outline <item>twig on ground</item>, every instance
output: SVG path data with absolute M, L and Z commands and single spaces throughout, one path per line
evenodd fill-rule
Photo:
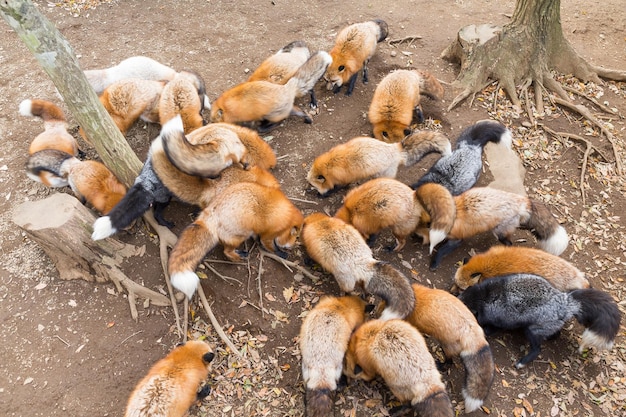
M 221 326 L 214 315 L 205 295 L 205 294 L 201 285 L 198 285 L 197 290 L 201 300 L 203 306 L 206 311 L 213 326 L 218 335 L 231 351 L 237 355 L 242 358 L 243 357 L 241 353 L 230 339 L 223 330 Z
M 269 252 L 265 251 L 261 251 L 263 255 L 280 263 L 292 272 L 290 268 L 296 269 L 304 275 L 308 277 L 314 281 L 318 281 L 320 278 L 314 275 L 307 270 L 296 263 L 289 261 Z
M 388 40 L 387 43 L 391 46 L 392 46 L 406 42 L 410 42 L 409 43 L 410 46 L 414 41 L 419 40 L 420 40 L 424 37 L 417 35 L 413 36 L 409 36 L 402 38 Z

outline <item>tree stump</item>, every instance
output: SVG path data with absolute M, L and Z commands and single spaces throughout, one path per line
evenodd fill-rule
M 13 216 L 13 222 L 28 234 L 30 238 L 39 244 L 55 265 L 62 280 L 82 279 L 91 282 L 102 283 L 112 281 L 121 293 L 126 288 L 133 318 L 138 319 L 135 303 L 136 295 L 147 299 L 156 306 L 171 306 L 170 301 L 163 295 L 137 284 L 125 275 L 118 267 L 125 258 L 139 255 L 142 249 L 111 238 L 95 241 L 91 239 L 95 217 L 92 212 L 71 195 L 63 193 L 57 193 L 45 199 L 24 203 L 17 207 Z

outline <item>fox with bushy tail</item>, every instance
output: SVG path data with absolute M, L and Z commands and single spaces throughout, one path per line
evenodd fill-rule
M 206 254 L 220 243 L 224 246 L 224 255 L 231 261 L 238 262 L 247 256 L 246 252 L 238 250 L 238 247 L 250 237 L 258 236 L 264 249 L 287 258 L 286 250 L 293 248 L 302 228 L 303 216 L 299 209 L 287 198 L 279 188 L 271 188 L 249 182 L 232 185 L 217 195 L 199 215 L 196 220 L 184 229 L 170 254 L 168 268 L 172 285 L 191 299 L 200 280 L 194 271 Z
M 299 337 L 300 352 L 302 357 L 302 376 L 305 387 L 305 417 L 327 417 L 333 415 L 334 402 L 333 397 L 342 374 L 344 357 L 352 332 L 365 321 L 365 302 L 357 296 L 352 295 L 341 297 L 323 296 L 303 320 L 300 330 Z
M 426 155 L 432 152 L 437 152 L 443 155 L 448 155 L 451 151 L 451 145 L 446 136 L 441 133 L 423 130 L 414 132 L 398 143 L 386 143 L 370 137 L 357 137 L 336 146 L 315 158 L 307 175 L 308 182 L 323 196 L 336 188 L 367 179 L 379 177 L 395 178 L 400 166 L 410 167 L 418 162 Z
M 330 217 L 320 212 L 315 212 L 305 217 L 301 238 L 308 256 L 333 275 L 342 291 L 348 293 L 354 292 L 357 286 L 362 287 L 364 291 L 378 296 L 385 300 L 387 306 L 381 316 L 382 320 L 406 317 L 414 307 L 414 297 L 407 277 L 390 264 L 375 259 L 371 250 L 358 231 L 352 226 L 337 218 Z
M 511 147 L 512 137 L 510 130 L 500 123 L 492 121 L 481 121 L 463 131 L 457 140 L 454 149 L 451 154 L 441 158 L 411 187 L 415 189 L 426 183 L 433 182 L 445 186 L 455 196 L 460 194 L 474 186 L 478 179 L 482 170 L 482 155 L 484 147 L 488 142 L 500 144 L 509 152 Z
M 489 279 L 467 289 L 458 296 L 467 306 L 488 335 L 498 330 L 507 330 L 522 329 L 530 345 L 530 352 L 516 362 L 516 368 L 523 368 L 540 354 L 542 343 L 558 333 L 567 321 L 573 317 L 585 327 L 579 347 L 579 352 L 590 347 L 599 350 L 610 350 L 620 327 L 621 314 L 617 305 L 610 294 L 593 288 L 572 290 L 568 292 L 561 292 L 542 277 L 530 274 L 509 274 Z
M 212 387 L 206 383 L 198 392 L 199 387 L 208 376 L 211 364 L 215 356 L 210 346 L 205 342 L 198 340 L 192 340 L 174 348 L 167 356 L 155 363 L 146 376 L 138 383 L 127 402 L 125 417 L 182 417 L 188 415 L 187 412 L 194 402 L 202 399 L 209 395 Z
M 424 119 L 420 103 L 422 94 L 441 101 L 444 92 L 443 88 L 437 79 L 427 71 L 401 69 L 392 72 L 385 76 L 377 86 L 368 111 L 368 118 L 373 128 L 373 136 L 381 141 L 395 143 L 400 141 L 411 133 L 411 124 L 415 115 L 419 123 L 423 123 Z
M 460 356 L 465 368 L 465 385 L 463 389 L 466 413 L 474 411 L 481 407 L 488 394 L 493 381 L 495 368 L 492 353 L 483 331 L 470 310 L 457 298 L 448 292 L 413 283 L 412 287 L 415 295 L 415 309 L 404 319 L 414 326 L 422 333 L 431 336 L 440 343 L 447 360 L 451 360 L 454 356 Z
M 332 61 L 324 75 L 324 79 L 327 83 L 327 88 L 337 94 L 343 85 L 347 85 L 345 95 L 350 96 L 354 89 L 359 71 L 362 70 L 364 83 L 368 83 L 368 64 L 376 50 L 377 44 L 386 39 L 389 33 L 388 24 L 380 18 L 350 25 L 344 28 L 337 34 L 334 45 L 330 52 Z
M 456 212 L 454 222 L 450 230 L 447 234 L 447 240 L 436 249 L 431 259 L 431 269 L 437 268 L 443 257 L 450 253 L 460 246 L 462 241 L 491 230 L 501 243 L 510 246 L 512 233 L 519 227 L 530 230 L 537 238 L 539 246 L 545 251 L 558 256 L 566 249 L 569 239 L 567 232 L 544 204 L 525 196 L 489 187 L 474 187 L 454 197 Z
M 396 398 L 403 402 L 409 402 L 420 417 L 454 417 L 452 405 L 433 357 L 429 351 L 424 338 L 418 330 L 404 320 L 395 319 L 387 321 L 375 320 L 367 321 L 356 330 L 351 337 L 345 359 L 344 372 L 348 377 L 371 381 L 379 374 Z
M 263 81 L 244 82 L 224 92 L 213 104 L 211 111 L 211 121 L 231 123 L 260 122 L 259 132 L 267 132 L 277 126 L 285 119 L 291 115 L 303 118 L 305 123 L 312 123 L 311 117 L 294 104 L 295 99 L 310 93 L 314 86 L 324 73 L 331 61 L 330 55 L 323 51 L 318 51 L 309 58 L 284 85 Z

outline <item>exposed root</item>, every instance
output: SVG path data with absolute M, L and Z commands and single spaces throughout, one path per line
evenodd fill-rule
M 626 71 L 615 70 L 613 69 L 608 69 L 594 65 L 590 65 L 590 69 L 596 73 L 600 77 L 608 80 L 619 81 L 626 81 Z
M 591 102 L 603 111 L 607 113 L 615 115 L 621 117 L 619 118 L 623 118 L 623 116 L 619 115 L 618 112 L 617 112 L 606 106 L 597 101 L 596 99 L 584 93 L 573 88 L 567 86 L 563 86 L 566 92 L 567 91 L 585 98 L 586 99 Z
M 241 358 L 243 358 L 241 353 L 230 339 L 226 334 L 217 320 L 211 309 L 201 285 L 199 285 L 197 290 L 201 300 L 203 306 L 215 330 L 219 336 L 226 345 L 232 352 L 236 354 Z
M 280 263 L 290 271 L 293 272 L 291 268 L 297 269 L 299 271 L 304 275 L 308 277 L 314 281 L 318 281 L 320 278 L 311 273 L 306 269 L 296 263 L 289 261 L 278 256 L 272 253 L 262 250 L 261 249 L 261 254 Z

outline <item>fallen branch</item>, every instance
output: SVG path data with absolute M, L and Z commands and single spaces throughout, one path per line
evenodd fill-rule
M 388 40 L 387 43 L 391 46 L 392 46 L 406 42 L 409 42 L 409 45 L 413 43 L 413 42 L 417 40 L 420 40 L 424 37 L 417 35 L 413 36 L 409 36 L 402 38 Z

